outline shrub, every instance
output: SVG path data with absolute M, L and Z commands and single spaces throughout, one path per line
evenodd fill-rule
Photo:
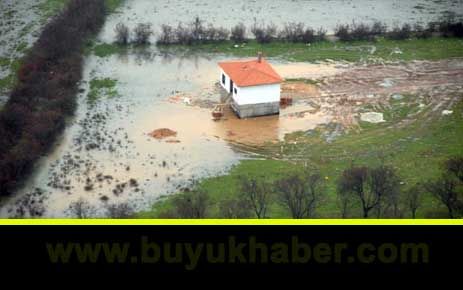
M 129 40 L 129 29 L 126 25 L 122 23 L 118 23 L 115 28 L 116 36 L 116 43 L 121 45 L 125 45 L 128 44 Z
M 404 40 L 410 38 L 411 34 L 411 27 L 409 24 L 405 24 L 401 27 L 397 27 L 399 26 L 394 27 L 394 29 L 387 34 L 387 38 L 394 40 Z
M 258 43 L 269 43 L 273 40 L 275 39 L 277 33 L 277 29 L 275 25 L 274 24 L 270 24 L 266 26 L 262 25 L 259 25 L 255 22 L 251 29 L 251 31 L 255 38 Z
M 372 35 L 377 36 L 385 35 L 387 32 L 387 25 L 379 21 L 375 21 L 371 27 L 370 31 Z
M 246 28 L 244 24 L 242 23 L 240 23 L 236 25 L 231 29 L 231 35 L 230 39 L 236 43 L 242 43 L 246 41 Z
M 175 34 L 175 30 L 172 26 L 166 25 L 162 25 L 161 28 L 161 33 L 157 41 L 158 44 L 163 44 L 165 45 L 170 44 L 174 44 L 176 41 Z
M 194 43 L 194 39 L 192 35 L 191 30 L 186 27 L 183 26 L 180 22 L 175 30 L 175 35 L 177 43 L 186 45 L 190 45 Z
M 282 40 L 295 43 L 302 42 L 303 42 L 303 38 L 305 33 L 305 25 L 302 23 L 287 23 L 280 32 L 279 35 L 280 40 Z
M 150 38 L 153 33 L 152 29 L 151 28 L 151 24 L 147 23 L 139 23 L 135 29 L 134 31 L 135 35 L 134 42 L 138 45 L 142 45 L 149 44 L 150 42 Z
M 354 23 L 353 22 L 350 34 L 350 38 L 353 40 L 359 41 L 364 40 L 372 40 L 374 39 L 374 35 L 372 33 L 371 28 L 367 25 L 362 23 L 358 24 Z
M 315 40 L 317 41 L 321 41 L 325 40 L 326 35 L 327 31 L 327 30 L 321 27 L 317 30 L 316 35 L 316 36 Z
M 419 24 L 415 24 L 414 27 L 414 33 L 415 37 L 422 39 L 424 39 L 428 38 L 432 36 L 432 32 L 430 30 L 426 29 L 421 25 Z
M 104 22 L 106 13 L 105 0 L 71 0 L 63 11 L 46 25 L 39 38 L 30 51 L 23 59 L 23 63 L 18 72 L 18 82 L 10 94 L 8 101 L 0 112 L 0 132 L 2 137 L 0 155 L 0 195 L 7 195 L 12 193 L 20 182 L 22 178 L 26 177 L 34 163 L 41 155 L 45 154 L 65 126 L 66 117 L 73 113 L 78 84 L 82 71 L 82 59 L 81 50 L 86 38 L 97 32 Z
M 339 38 L 342 41 L 351 41 L 350 29 L 349 25 L 341 25 L 343 24 L 336 26 L 335 31 L 334 29 L 335 35 L 335 36 Z

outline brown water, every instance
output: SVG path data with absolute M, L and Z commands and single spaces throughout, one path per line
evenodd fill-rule
M 69 127 L 57 148 L 38 165 L 34 175 L 16 195 L 7 201 L 0 211 L 2 216 L 16 216 L 18 204 L 27 199 L 41 203 L 47 217 L 68 216 L 67 210 L 71 202 L 83 198 L 96 208 L 95 216 L 105 216 L 105 204 L 127 202 L 137 210 L 147 209 L 162 195 L 175 192 L 201 178 L 222 174 L 242 159 L 248 157 L 245 153 L 232 149 L 234 143 L 260 144 L 283 139 L 286 133 L 314 128 L 317 124 L 327 122 L 327 116 L 319 114 L 308 114 L 302 117 L 295 117 L 294 112 L 310 110 L 310 106 L 303 102 L 282 110 L 281 116 L 272 116 L 246 120 L 239 119 L 229 110 L 221 121 L 213 121 L 211 117 L 211 106 L 220 101 L 221 93 L 217 85 L 219 73 L 217 62 L 224 60 L 225 56 L 202 55 L 169 57 L 161 56 L 153 47 L 152 50 L 134 51 L 127 55 L 117 55 L 107 58 L 87 57 L 82 85 L 83 92 L 78 98 L 79 105 L 76 118 Z M 116 80 L 117 97 L 100 97 L 94 105 L 89 105 L 86 98 L 91 79 L 110 78 Z M 156 140 L 147 134 L 158 128 L 168 128 L 177 132 L 174 143 L 164 140 Z M 305 64 L 305 70 L 302 64 L 288 64 L 273 60 L 275 67 L 285 77 L 287 72 L 294 74 L 292 67 L 299 67 L 301 71 L 311 70 L 315 65 Z M 322 70 L 320 76 L 340 72 L 334 68 Z M 128 185 L 131 179 L 136 180 L 138 186 L 132 187 Z M 184 97 L 191 98 L 191 106 L 182 101 Z M 39 187 L 44 193 L 39 195 L 33 192 Z M 181 95 L 176 100 L 172 102 L 172 97 Z

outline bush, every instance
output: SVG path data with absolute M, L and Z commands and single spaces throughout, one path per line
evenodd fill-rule
M 0 114 L 1 149 L 0 154 L 0 195 L 8 195 L 12 193 L 23 178 L 27 176 L 34 163 L 41 155 L 45 154 L 65 126 L 66 117 L 73 113 L 75 106 L 75 96 L 77 92 L 77 86 L 82 74 L 82 60 L 81 50 L 86 39 L 91 35 L 97 32 L 104 22 L 106 13 L 105 0 L 71 0 L 63 11 L 46 25 L 39 38 L 30 51 L 23 59 L 23 63 L 18 72 L 18 82 L 12 91 L 8 100 Z
M 387 25 L 379 21 L 375 21 L 371 27 L 370 31 L 373 36 L 381 36 L 386 34 L 387 32 Z
M 347 25 L 341 25 L 343 24 L 336 26 L 335 31 L 334 29 L 335 35 L 335 36 L 339 38 L 342 41 L 351 41 L 350 28 L 350 26 L 346 24 Z
M 168 45 L 169 44 L 174 44 L 176 41 L 175 33 L 175 29 L 171 26 L 167 25 L 162 25 L 161 28 L 161 33 L 157 41 L 158 44 Z
M 394 40 L 402 40 L 409 39 L 411 35 L 411 27 L 409 24 L 405 24 L 401 27 L 397 27 L 399 26 L 394 27 L 394 29 L 387 34 L 387 38 Z
M 153 32 L 151 28 L 151 24 L 147 23 L 141 23 L 139 24 L 138 24 L 134 31 L 135 35 L 134 42 L 138 45 L 142 45 L 149 44 L 150 42 L 150 38 L 153 33 Z
M 242 43 L 246 41 L 246 28 L 244 24 L 242 23 L 240 23 L 236 25 L 231 29 L 231 35 L 230 39 L 236 43 Z
M 182 23 L 179 23 L 175 31 L 176 42 L 179 44 L 187 45 L 191 45 L 194 43 L 194 39 L 190 29 L 187 28 L 182 25 Z
M 122 23 L 118 23 L 116 26 L 115 30 L 116 34 L 116 43 L 121 45 L 125 45 L 128 44 L 129 40 L 129 29 L 126 25 Z
M 419 24 L 415 24 L 414 27 L 414 34 L 416 38 L 423 39 L 429 38 L 432 36 L 432 32 L 430 30 L 426 29 L 421 25 Z
M 275 25 L 274 24 L 270 24 L 266 26 L 255 23 L 252 27 L 251 31 L 255 38 L 258 43 L 269 43 L 274 40 L 277 34 L 277 29 Z
M 305 31 L 305 25 L 302 23 L 287 23 L 280 32 L 279 35 L 279 39 L 284 41 L 296 43 L 301 42 L 303 42 L 303 38 Z
M 372 32 L 370 27 L 368 25 L 361 23 L 359 24 L 353 23 L 350 34 L 350 38 L 357 41 L 372 40 L 374 39 L 374 36 Z
M 321 41 L 325 40 L 326 35 L 327 31 L 327 30 L 321 27 L 317 30 L 316 35 L 316 36 L 315 40 L 317 41 Z

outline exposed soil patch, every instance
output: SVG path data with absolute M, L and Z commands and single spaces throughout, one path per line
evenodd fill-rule
M 173 137 L 177 136 L 177 132 L 167 128 L 163 128 L 155 130 L 153 132 L 149 133 L 150 136 L 156 139 L 160 139 L 158 140 L 164 139 L 169 137 Z

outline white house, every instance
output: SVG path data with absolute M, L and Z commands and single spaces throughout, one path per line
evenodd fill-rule
M 240 118 L 246 118 L 274 114 L 278 114 L 280 109 L 280 96 L 282 79 L 260 53 L 257 59 L 240 61 L 221 62 L 217 65 L 221 68 L 220 83 L 225 90 L 233 95 L 231 105 L 233 109 Z

